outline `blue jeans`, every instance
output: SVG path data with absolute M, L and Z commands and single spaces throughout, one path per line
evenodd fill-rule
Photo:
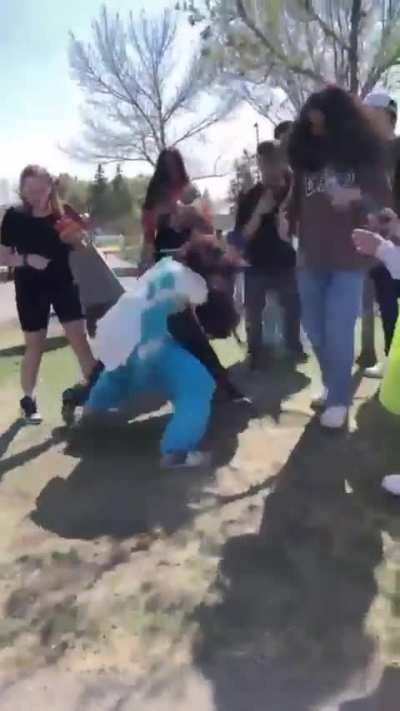
M 174 412 L 168 423 L 161 442 L 161 453 L 187 452 L 197 448 L 205 434 L 209 419 L 212 399 L 215 387 L 215 381 L 203 365 L 187 351 L 171 339 L 167 339 L 161 348 L 154 354 L 142 360 L 138 358 L 136 352 L 128 359 L 127 364 L 111 372 L 103 372 L 90 394 L 88 405 L 89 410 L 96 412 L 117 407 L 140 391 L 159 391 L 172 403 Z
M 364 272 L 353 270 L 334 270 L 310 268 L 306 267 L 298 270 L 298 278 L 299 290 L 302 307 L 302 316 L 304 328 L 311 342 L 320 366 L 323 384 L 328 390 L 327 406 L 349 405 L 351 398 L 351 385 L 354 354 L 354 334 L 356 321 L 360 312 L 364 278 Z

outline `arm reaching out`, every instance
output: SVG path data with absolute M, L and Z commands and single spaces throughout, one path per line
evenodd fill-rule
M 394 279 L 400 279 L 400 247 L 376 233 L 366 230 L 358 229 L 353 232 L 353 240 L 358 252 L 368 256 L 373 256 L 382 261 Z
M 66 214 L 58 220 L 55 226 L 59 234 L 60 240 L 66 244 L 76 249 L 78 249 L 84 246 L 88 236 L 87 233 L 82 224 L 72 217 Z
M 376 254 L 377 258 L 382 261 L 394 279 L 400 279 L 400 247 L 387 240 L 383 240 L 377 249 Z

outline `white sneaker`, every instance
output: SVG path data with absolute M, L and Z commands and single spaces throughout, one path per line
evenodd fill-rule
M 190 468 L 205 467 L 210 466 L 211 462 L 211 456 L 209 452 L 193 451 L 188 453 L 186 460 L 185 466 Z
M 322 410 L 325 408 L 328 395 L 328 391 L 326 387 L 322 388 L 322 392 L 311 401 L 311 407 L 312 409 L 317 411 Z
M 322 427 L 329 429 L 342 429 L 345 425 L 347 418 L 348 412 L 347 407 L 343 406 L 333 406 L 326 409 L 321 416 L 320 421 Z
M 393 474 L 385 477 L 382 482 L 382 486 L 387 492 L 392 494 L 398 496 L 400 495 L 400 474 Z
M 193 451 L 188 452 L 173 452 L 164 454 L 161 460 L 161 467 L 164 469 L 197 468 L 210 466 L 211 461 L 210 452 Z
M 364 376 L 368 378 L 375 379 L 382 379 L 384 375 L 385 369 L 385 363 L 383 362 L 378 362 L 373 366 L 365 369 L 364 372 Z

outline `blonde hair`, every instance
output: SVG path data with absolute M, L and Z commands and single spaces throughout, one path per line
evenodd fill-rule
M 31 212 L 31 207 L 27 201 L 23 198 L 23 190 L 24 182 L 29 178 L 47 178 L 51 186 L 51 192 L 49 198 L 49 205 L 54 215 L 60 219 L 64 213 L 64 208 L 57 190 L 57 182 L 46 169 L 38 165 L 32 164 L 25 167 L 20 175 L 19 184 L 19 194 L 22 202 L 23 208 L 26 212 Z

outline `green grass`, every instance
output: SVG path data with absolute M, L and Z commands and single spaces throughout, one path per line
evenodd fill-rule
M 67 387 L 75 383 L 79 378 L 79 367 L 71 351 L 62 339 L 49 339 L 49 348 L 56 346 L 53 350 L 48 350 L 44 355 L 39 377 L 38 388 L 38 396 L 43 407 L 49 415 L 50 419 L 55 419 L 59 417 L 61 392 Z M 0 356 L 0 387 L 15 390 L 15 399 L 19 399 L 19 374 L 22 357 L 22 344 L 18 341 L 15 346 L 9 346 Z
M 45 353 L 40 373 L 38 388 L 38 393 L 41 405 L 48 413 L 51 419 L 59 417 L 60 397 L 63 390 L 76 382 L 80 378 L 78 365 L 71 351 L 61 339 L 49 339 L 49 350 Z M 2 345 L 3 349 L 0 353 L 0 387 L 15 389 L 16 400 L 19 396 L 19 372 L 22 356 L 22 337 L 18 331 L 2 330 Z M 225 366 L 229 367 L 243 360 L 246 355 L 246 347 L 237 343 L 235 339 L 231 338 L 226 340 L 219 340 L 214 343 L 215 350 Z M 377 347 L 378 353 L 382 353 L 382 328 L 377 324 Z M 316 371 L 316 364 L 313 358 L 309 365 L 304 369 L 311 377 Z M 357 329 L 356 340 L 356 354 L 360 348 L 359 328 Z M 240 335 L 244 340 L 244 329 L 240 328 Z
M 200 556 L 179 562 L 179 572 L 189 593 L 187 609 L 179 596 L 163 603 L 164 575 L 167 591 L 173 588 L 176 570 L 167 557 L 177 551 L 176 538 L 165 552 L 167 564 L 158 584 L 157 573 L 146 603 L 141 584 L 149 584 L 144 561 L 152 551 L 131 549 L 126 564 L 140 580 L 133 594 L 128 586 L 117 598 L 109 573 L 117 564 L 123 576 L 128 574 L 117 557 L 110 568 L 93 562 L 87 543 L 62 546 L 50 555 L 49 573 L 41 571 L 38 599 L 41 605 L 28 620 L 15 621 L 8 616 L 0 625 L 0 647 L 13 648 L 22 656 L 27 630 L 39 640 L 45 632 L 48 647 L 57 655 L 65 640 L 75 645 L 80 639 L 85 648 L 108 651 L 103 618 L 110 618 L 126 636 L 131 635 L 141 664 L 146 657 L 141 650 L 150 650 L 149 663 L 153 661 L 157 640 L 170 640 L 171 650 L 177 641 L 191 637 L 188 619 L 199 621 L 201 633 L 211 652 L 227 649 L 237 657 L 266 658 L 294 670 L 298 679 L 309 679 L 316 669 L 323 685 L 343 668 L 334 655 L 357 657 L 364 647 L 363 631 L 369 602 L 369 587 L 374 594 L 374 566 L 380 561 L 380 531 L 398 532 L 398 507 L 387 502 L 379 489 L 382 475 L 397 468 L 400 458 L 399 418 L 389 419 L 369 394 L 359 402 L 357 429 L 344 438 L 322 436 L 318 428 L 299 425 L 295 456 L 290 451 L 293 433 L 278 441 L 279 453 L 274 448 L 274 432 L 265 428 L 256 433 L 262 477 L 279 468 L 279 479 L 274 483 L 276 495 L 268 500 L 271 546 L 260 551 L 249 532 L 256 524 L 249 517 L 251 497 L 237 500 L 229 511 L 222 505 L 227 480 L 216 477 L 217 506 L 198 523 L 192 517 L 192 497 L 202 505 L 209 495 L 209 479 L 157 473 L 154 432 L 136 427 L 114 436 L 110 433 L 107 443 L 81 440 L 78 461 L 51 459 L 51 449 L 39 465 L 49 478 L 36 504 L 40 524 L 77 538 L 94 522 L 90 538 L 101 538 L 100 546 L 109 546 L 108 534 L 126 520 L 127 532 L 136 517 L 141 521 L 143 501 L 150 500 L 157 505 L 144 513 L 149 531 L 162 525 L 164 509 L 169 512 L 175 507 L 178 528 L 194 528 L 184 536 L 200 547 Z M 62 390 L 77 380 L 77 366 L 70 349 L 61 341 L 50 341 L 42 365 L 39 386 L 40 403 L 51 425 L 60 423 L 60 397 Z M 225 548 L 224 587 L 211 588 L 211 593 L 223 601 L 198 608 L 194 617 L 192 607 L 200 597 L 198 579 L 204 570 L 214 571 L 210 562 L 220 551 L 220 541 L 232 517 L 238 522 L 242 534 L 239 548 Z M 26 510 L 20 487 L 31 479 L 32 457 L 7 484 L 3 518 L 7 516 L 7 505 L 21 506 L 21 527 L 10 524 L 11 546 L 19 557 L 32 555 L 25 532 Z M 0 353 L 0 386 L 18 395 L 19 370 L 22 354 L 21 335 L 14 331 L 7 343 L 17 346 Z M 283 362 L 255 382 L 274 401 L 274 387 L 291 375 Z M 223 362 L 228 366 L 244 358 L 245 350 L 232 339 L 214 344 Z M 393 625 L 378 607 L 369 626 L 383 639 Z M 58 570 L 70 587 L 64 603 L 55 607 L 53 582 Z M 14 561 L 10 578 L 17 583 L 13 601 L 22 586 L 30 592 L 29 560 L 22 578 Z M 98 612 L 87 615 L 85 605 L 72 599 L 71 592 L 80 595 L 83 585 L 91 610 L 96 610 L 96 599 L 105 602 Z M 155 542 L 153 558 L 156 572 L 166 543 L 167 536 Z M 257 474 L 244 464 L 243 490 L 257 482 Z M 302 370 L 310 375 L 316 372 L 316 361 L 312 359 Z M 24 437 L 41 438 L 40 428 L 26 432 Z M 37 647 L 37 655 L 47 654 L 47 647 Z M 225 421 L 217 424 L 223 437 Z M 382 580 L 388 574 L 382 561 Z M 75 571 L 67 578 L 68 565 Z M 194 572 L 193 561 L 200 567 Z
M 0 359 L 0 386 L 3 386 L 18 377 L 19 368 L 20 362 L 20 358 L 3 357 L 3 355 Z

